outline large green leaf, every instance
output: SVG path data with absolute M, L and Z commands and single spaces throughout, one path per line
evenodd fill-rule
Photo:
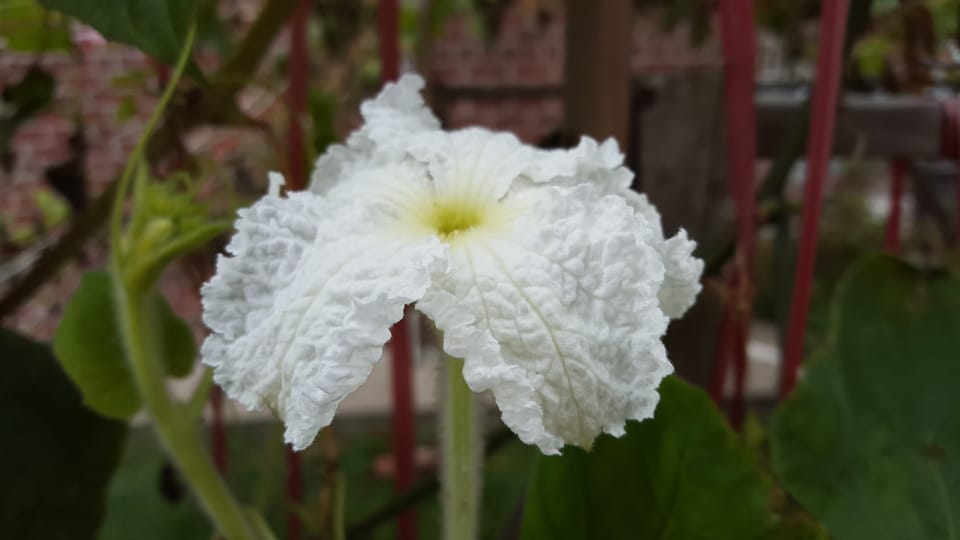
M 15 539 L 84 540 L 94 538 L 102 517 L 109 480 L 119 460 L 127 428 L 125 423 L 103 418 L 82 405 L 80 394 L 58 365 L 48 347 L 0 328 L 0 357 L 4 372 L 0 380 L 0 511 L 0 537 Z
M 64 18 L 43 9 L 36 0 L 0 0 L 0 47 L 7 50 L 27 52 L 39 52 L 68 49 L 72 46 L 70 30 Z
M 197 0 L 40 0 L 41 5 L 49 9 L 54 9 L 73 17 L 94 28 L 107 39 L 136 47 L 152 57 L 170 64 L 175 64 L 185 42 L 189 23 L 194 11 Z
M 141 408 L 141 401 L 134 383 L 118 329 L 111 277 L 104 271 L 94 271 L 84 275 L 77 290 L 67 305 L 53 341 L 54 350 L 64 369 L 81 390 L 85 403 L 100 413 L 113 418 L 129 418 Z M 155 311 L 144 319 L 157 321 L 156 331 L 161 332 L 159 342 L 165 347 L 160 353 L 166 364 L 167 374 L 174 376 L 184 376 L 191 370 L 196 350 L 194 339 L 189 327 L 175 315 L 161 295 L 157 294 L 144 307 Z
M 535 468 L 526 504 L 521 537 L 525 539 L 631 539 L 696 540 L 761 538 L 770 531 L 771 519 L 767 506 L 766 491 L 754 461 L 729 429 L 723 417 L 704 393 L 671 376 L 661 384 L 661 399 L 654 418 L 640 423 L 628 422 L 626 435 L 621 438 L 600 437 L 590 452 L 567 446 L 561 456 L 541 458 Z
M 141 408 L 141 401 L 126 360 L 121 336 L 118 332 L 111 280 L 106 272 L 87 272 L 67 305 L 53 340 L 53 348 L 65 371 L 81 390 L 85 403 L 96 411 L 113 418 L 129 418 Z
M 774 469 L 790 493 L 839 540 L 876 539 L 960 539 L 960 395 L 960 280 L 943 273 L 922 272 L 886 256 L 873 256 L 852 268 L 835 295 L 830 332 L 825 348 L 809 361 L 806 376 L 777 414 L 772 433 L 772 456 Z

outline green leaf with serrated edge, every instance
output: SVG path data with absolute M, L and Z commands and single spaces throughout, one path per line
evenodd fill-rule
M 0 328 L 0 363 L 5 368 L 0 383 L 0 481 L 5 494 L 0 497 L 0 537 L 15 539 L 88 539 L 96 537 L 104 511 L 108 483 L 119 460 L 127 429 L 126 423 L 104 418 L 83 406 L 80 394 L 58 365 L 49 347 Z
M 148 55 L 168 64 L 175 64 L 185 41 L 190 20 L 195 10 L 197 0 L 40 0 L 41 5 L 49 9 L 54 9 L 79 20 L 95 29 L 107 39 L 136 47 Z
M 957 387 L 960 377 L 960 279 L 948 274 L 917 270 L 890 257 L 873 255 L 857 264 L 846 276 L 835 294 L 827 344 L 806 363 L 806 375 L 777 413 L 771 433 L 772 462 L 776 473 L 788 491 L 839 540 L 878 539 L 960 539 L 960 422 Z
M 661 398 L 653 419 L 628 423 L 624 437 L 601 436 L 589 452 L 568 445 L 561 456 L 542 456 L 535 467 L 525 508 L 521 534 L 522 539 L 643 539 L 647 538 L 695 540 L 764 538 L 772 526 L 766 499 L 766 491 L 757 467 L 706 394 L 674 377 L 668 377 L 660 387 Z
M 100 413 L 113 418 L 129 418 L 140 409 L 141 403 L 123 347 L 113 299 L 113 287 L 109 273 L 95 270 L 84 275 L 77 290 L 67 305 L 53 341 L 54 351 L 67 373 L 81 390 L 86 404 Z M 194 338 L 188 326 L 176 316 L 161 295 L 157 293 L 146 306 L 154 311 L 151 316 L 156 322 L 156 329 L 162 336 L 159 342 L 165 344 L 162 353 L 168 375 L 183 376 L 190 372 L 196 350 Z

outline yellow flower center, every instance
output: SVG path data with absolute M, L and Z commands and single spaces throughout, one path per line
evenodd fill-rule
M 466 194 L 454 193 L 423 196 L 415 205 L 408 207 L 409 211 L 399 225 L 415 234 L 425 234 L 436 235 L 443 242 L 455 247 L 470 239 L 475 239 L 479 235 L 485 236 L 501 233 L 525 208 L 509 198 L 505 198 L 495 201 Z
M 449 200 L 435 200 L 423 216 L 425 226 L 437 232 L 443 241 L 449 241 L 459 234 L 470 230 L 483 224 L 487 214 L 485 206 L 472 201 L 462 200 L 453 201 Z

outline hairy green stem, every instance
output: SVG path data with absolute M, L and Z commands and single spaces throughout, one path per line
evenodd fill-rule
M 204 367 L 202 376 L 189 399 L 185 404 L 187 412 L 192 418 L 198 419 L 202 416 L 205 406 L 209 400 L 211 391 L 214 385 L 212 368 Z
M 139 141 L 128 159 L 117 188 L 111 218 L 111 273 L 119 327 L 127 359 L 132 371 L 134 382 L 164 446 L 195 493 L 218 531 L 229 540 L 256 540 L 257 536 L 207 454 L 191 407 L 174 403 L 166 385 L 166 374 L 162 354 L 163 346 L 158 313 L 150 300 L 153 288 L 153 279 L 141 279 L 141 273 L 135 272 L 136 261 L 127 260 L 128 247 L 123 244 L 123 209 L 130 186 L 142 163 L 142 158 L 151 134 L 162 116 L 187 65 L 196 33 L 195 21 L 190 27 L 184 46 L 170 80 Z
M 180 470 L 199 498 L 202 505 L 220 533 L 230 540 L 253 540 L 257 538 L 244 517 L 241 507 L 235 500 L 207 454 L 194 417 L 185 413 L 184 408 L 173 401 L 166 386 L 163 360 L 157 353 L 163 350 L 159 333 L 160 323 L 154 319 L 157 313 L 149 301 L 149 294 L 143 291 L 129 290 L 115 267 L 113 272 L 114 292 L 124 345 L 132 370 L 134 381 L 162 442 Z
M 442 360 L 441 374 L 443 391 L 441 417 L 441 442 L 442 458 L 441 480 L 444 538 L 448 540 L 469 540 L 477 538 L 479 531 L 479 508 L 482 478 L 481 471 L 481 438 L 476 397 L 467 385 L 462 375 L 463 360 L 448 357 Z
M 347 539 L 358 540 L 368 538 L 380 527 L 393 521 L 398 514 L 418 504 L 435 493 L 439 490 L 439 479 L 434 473 L 425 477 L 419 484 L 404 492 L 350 524 L 346 528 L 345 535 Z M 484 446 L 483 458 L 488 459 L 510 443 L 518 440 L 509 428 L 501 427 L 486 440 Z

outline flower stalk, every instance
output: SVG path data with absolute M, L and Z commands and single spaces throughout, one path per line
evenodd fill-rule
M 115 297 L 125 349 L 131 366 L 135 383 L 162 442 L 221 534 L 232 540 L 254 540 L 258 538 L 252 531 L 239 505 L 216 470 L 205 449 L 194 416 L 186 413 L 186 407 L 177 404 L 172 400 L 165 383 L 164 363 L 157 353 L 163 349 L 156 330 L 161 327 L 159 322 L 151 319 L 158 312 L 149 305 L 149 294 L 122 286 L 120 279 L 115 278 Z
M 441 440 L 442 459 L 441 480 L 444 538 L 448 540 L 469 540 L 479 537 L 479 510 L 482 481 L 481 468 L 481 433 L 476 394 L 470 390 L 463 377 L 463 360 L 447 357 L 442 362 L 440 373 L 442 381 Z
M 129 157 L 116 191 L 111 219 L 111 259 L 110 272 L 113 285 L 113 298 L 118 319 L 118 328 L 137 389 L 162 443 L 221 535 L 231 540 L 257 540 L 266 534 L 257 534 L 238 503 L 217 471 L 207 452 L 197 425 L 197 403 L 180 404 L 173 400 L 166 385 L 166 370 L 162 353 L 164 346 L 159 330 L 163 326 L 156 318 L 158 313 L 151 301 L 155 279 L 166 260 L 184 247 L 183 241 L 196 239 L 191 236 L 160 251 L 162 258 L 150 259 L 149 264 L 138 264 L 136 248 L 149 241 L 144 233 L 138 237 L 135 231 L 124 237 L 123 216 L 124 205 L 132 183 L 145 181 L 143 174 L 137 174 L 150 136 L 170 101 L 189 60 L 196 33 L 196 23 L 190 26 L 184 46 L 170 80 L 137 145 Z M 134 222 L 139 209 L 135 207 Z

